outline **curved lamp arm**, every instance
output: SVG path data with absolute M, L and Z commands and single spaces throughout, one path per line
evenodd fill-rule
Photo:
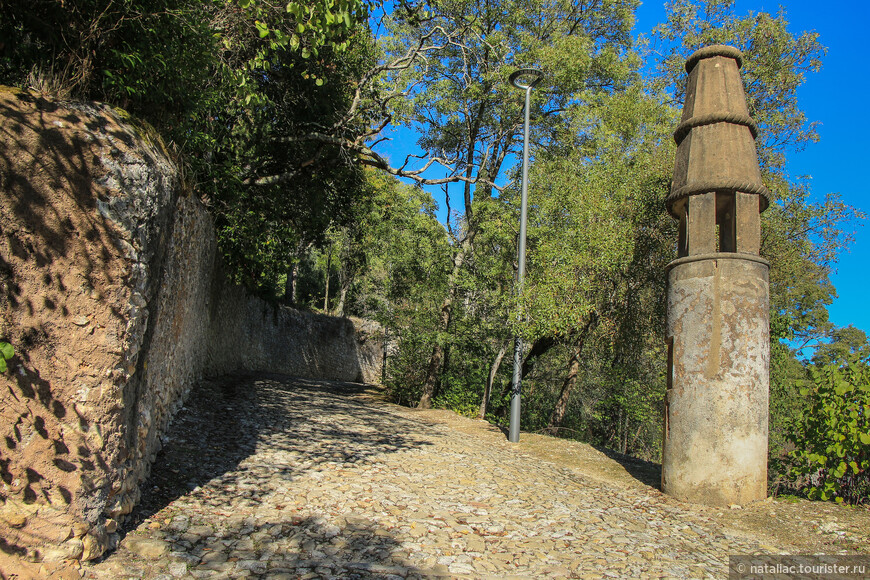
M 540 82 L 543 77 L 543 72 L 537 69 L 531 68 L 520 68 L 509 76 L 509 82 L 517 88 L 525 90 L 535 86 Z M 528 80 L 525 84 L 521 82 L 524 78 Z

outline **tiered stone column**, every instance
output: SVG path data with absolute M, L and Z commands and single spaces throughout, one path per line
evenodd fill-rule
M 768 262 L 760 257 L 760 214 L 769 204 L 769 193 L 762 183 L 755 144 L 757 126 L 749 116 L 739 71 L 743 54 L 729 46 L 709 46 L 694 53 L 685 64 L 689 76 L 682 120 L 675 133 L 678 148 L 668 210 L 679 222 L 678 258 L 668 266 L 668 383 L 665 406 L 662 482 L 663 492 L 685 500 L 714 505 L 742 504 L 767 497 L 769 327 Z

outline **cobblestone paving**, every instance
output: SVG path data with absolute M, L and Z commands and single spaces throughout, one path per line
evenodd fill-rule
M 197 387 L 171 428 L 139 508 L 119 547 L 102 561 L 84 566 L 85 578 L 137 578 L 168 580 L 175 578 L 562 578 L 727 578 L 727 554 L 765 553 L 772 548 L 727 533 L 712 519 L 643 485 L 621 486 L 608 484 L 530 455 L 500 436 L 483 437 L 427 419 L 427 414 L 382 403 L 365 396 L 358 386 L 261 375 L 203 383 Z

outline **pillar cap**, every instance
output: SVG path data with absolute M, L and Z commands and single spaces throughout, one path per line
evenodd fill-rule
M 677 149 L 672 184 L 665 204 L 671 215 L 678 218 L 684 211 L 683 207 L 690 196 L 714 192 L 732 194 L 738 192 L 760 196 L 759 211 L 764 212 L 771 203 L 771 194 L 762 181 L 755 142 L 759 128 L 749 114 L 744 87 L 739 71 L 743 60 L 742 52 L 733 46 L 711 45 L 696 50 L 686 61 L 688 76 L 682 119 L 674 133 Z
M 738 49 L 734 47 L 726 45 L 711 45 L 702 48 L 694 52 L 687 60 L 685 66 L 686 72 L 689 74 L 699 61 L 717 56 L 721 56 L 734 59 L 737 63 L 738 69 L 742 67 L 743 59 L 743 53 Z

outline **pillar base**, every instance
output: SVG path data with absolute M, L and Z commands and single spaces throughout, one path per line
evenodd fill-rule
M 662 474 L 662 488 L 665 493 L 683 500 L 711 505 L 743 504 L 767 498 L 769 332 L 768 264 L 762 258 L 747 254 L 725 253 L 682 258 L 669 265 L 668 318 L 669 378 L 666 398 Z

